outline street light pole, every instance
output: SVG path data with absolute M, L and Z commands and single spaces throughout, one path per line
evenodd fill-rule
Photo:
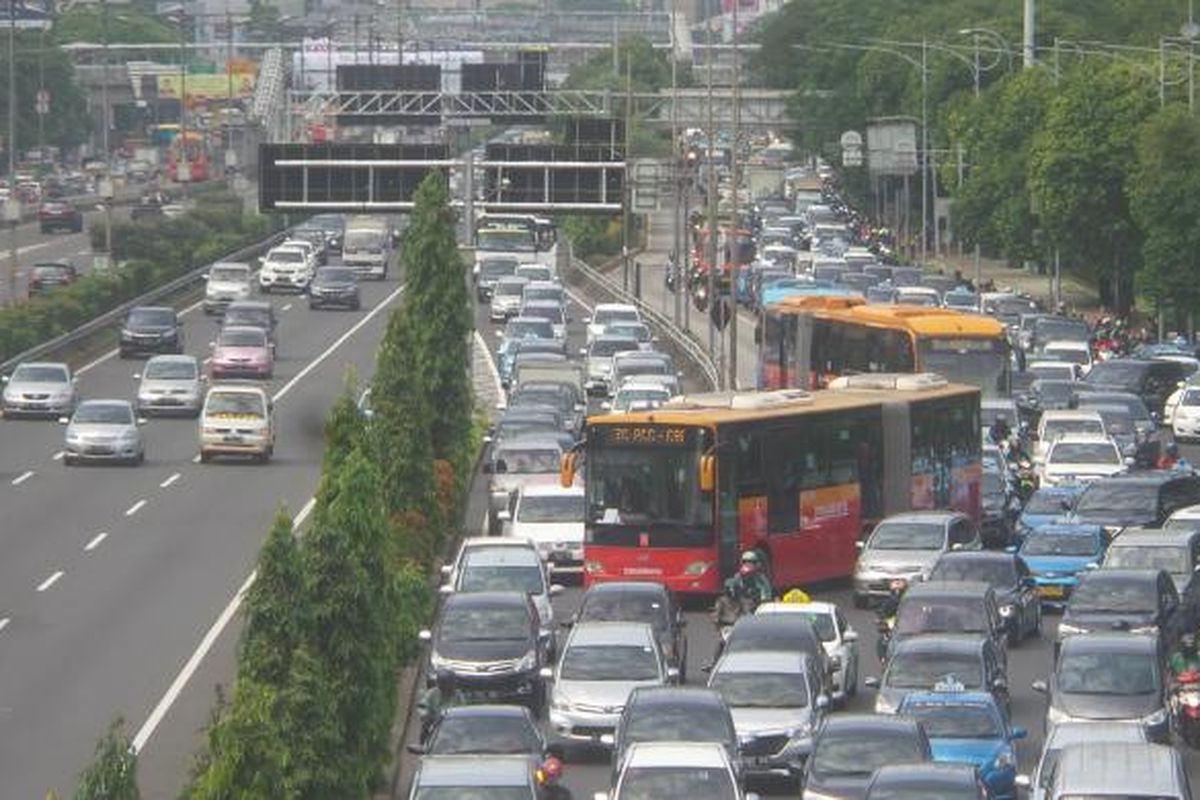
M 1032 68 L 1036 63 L 1036 46 L 1035 42 L 1036 32 L 1036 0 L 1024 0 L 1023 29 L 1023 67 L 1027 69 Z
M 732 138 L 731 183 L 732 226 L 729 246 L 731 258 L 730 288 L 732 313 L 726 325 L 730 328 L 728 366 L 728 388 L 734 391 L 738 390 L 738 323 L 736 282 L 742 268 L 739 246 L 739 233 L 741 226 L 739 207 L 740 177 L 740 96 L 738 8 L 741 0 L 734 0 L 732 11 L 733 62 L 732 69 Z
M 920 252 L 922 266 L 925 262 L 927 254 L 928 217 L 929 198 L 928 193 L 929 163 L 928 134 L 928 116 L 927 101 L 928 91 L 927 42 L 923 37 L 922 42 L 920 67 L 921 77 L 922 151 L 920 155 L 922 196 L 922 218 Z
M 16 109 L 17 101 L 15 71 L 15 31 L 16 25 L 15 0 L 9 0 L 8 59 L 8 135 L 7 139 L 8 161 L 8 184 L 9 196 L 6 205 L 6 216 L 11 225 L 10 240 L 8 291 L 9 304 L 15 304 L 17 299 L 18 247 L 17 234 L 20 212 L 16 191 Z

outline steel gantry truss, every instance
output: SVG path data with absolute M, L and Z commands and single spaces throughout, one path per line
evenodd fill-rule
M 500 120 L 539 117 L 622 117 L 626 114 L 626 94 L 617 92 L 553 89 L 542 91 L 492 91 L 455 93 L 435 91 L 337 91 L 291 92 L 292 107 L 308 119 L 344 116 L 357 118 L 438 117 L 444 121 L 489 118 Z M 630 97 L 634 116 L 654 124 L 670 125 L 673 119 L 684 127 L 705 127 L 711 118 L 718 125 L 732 125 L 734 92 L 723 89 L 711 93 L 712 114 L 709 118 L 710 95 L 707 91 L 692 89 L 675 92 L 633 93 Z M 789 93 L 771 90 L 742 89 L 738 93 L 741 126 L 745 127 L 778 128 L 787 124 L 786 104 Z M 672 115 L 672 102 L 677 103 L 676 116 Z

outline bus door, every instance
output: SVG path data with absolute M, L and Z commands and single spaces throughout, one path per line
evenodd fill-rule
M 883 445 L 884 459 L 883 468 L 882 517 L 922 507 L 914 502 L 915 489 L 914 460 L 917 456 L 912 451 L 912 429 L 908 403 L 903 402 L 888 402 L 883 404 Z

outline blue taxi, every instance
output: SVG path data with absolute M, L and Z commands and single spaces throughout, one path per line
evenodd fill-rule
M 1063 484 L 1040 488 L 1031 495 L 1025 504 L 1016 522 L 1017 538 L 1019 542 L 1044 526 L 1063 520 L 1073 509 L 1076 501 L 1084 488 L 1083 484 Z
M 1096 524 L 1070 523 L 1055 523 L 1041 528 L 1026 537 L 1018 552 L 1027 565 L 1037 593 L 1044 607 L 1064 607 L 1077 584 L 1081 573 L 1100 564 L 1106 547 L 1102 527 Z
M 1014 742 L 1028 735 L 1023 728 L 1012 726 L 993 695 L 984 692 L 962 691 L 955 685 L 939 684 L 936 691 L 910 693 L 899 706 L 898 713 L 914 718 L 923 725 L 930 742 L 934 762 L 964 763 L 976 766 L 992 800 L 1016 800 L 1017 753 Z

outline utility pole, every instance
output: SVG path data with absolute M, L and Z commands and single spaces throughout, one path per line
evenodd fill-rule
M 731 170 L 732 198 L 732 234 L 730 240 L 731 268 L 730 285 L 732 304 L 731 318 L 727 323 L 730 330 L 729 340 L 728 387 L 735 392 L 738 388 L 738 321 L 736 287 L 736 280 L 742 268 L 739 246 L 739 232 L 741 228 L 741 220 L 739 210 L 740 172 L 740 97 L 738 8 L 741 0 L 734 0 L 732 9 L 733 45 L 732 88 L 732 122 L 733 126 Z
M 632 187 L 627 173 L 622 206 L 622 264 L 623 290 L 628 293 L 630 280 L 630 260 L 629 256 L 630 242 L 629 229 L 631 221 L 630 207 L 632 199 Z M 631 53 L 626 54 L 626 77 L 624 140 L 624 158 L 628 164 L 632 119 Z
M 716 328 L 711 311 L 720 300 L 718 293 L 719 285 L 716 279 L 717 265 L 717 210 L 718 212 L 714 141 L 716 137 L 713 110 L 713 42 L 712 21 L 711 16 L 706 22 L 707 38 L 706 58 L 707 78 L 707 132 L 706 136 L 707 166 L 705 193 L 707 212 L 708 243 L 706 248 L 708 255 L 707 292 L 708 302 L 708 347 L 710 354 L 717 352 L 716 339 Z
M 237 166 L 238 159 L 235 154 L 232 115 L 234 104 L 234 80 L 233 76 L 234 44 L 233 22 L 227 0 L 226 7 L 226 25 L 227 29 L 226 52 L 227 96 L 224 114 L 225 148 L 226 146 L 225 161 L 227 177 L 231 177 L 233 169 Z
M 929 190 L 929 163 L 927 98 L 928 94 L 927 42 L 923 37 L 921 53 L 921 72 L 922 142 L 919 160 L 921 167 L 922 214 L 921 237 L 919 252 L 922 266 L 926 263 L 927 251 Z
M 7 140 L 8 162 L 8 185 L 9 195 L 5 210 L 11 227 L 10 240 L 10 258 L 8 282 L 8 298 L 10 304 L 15 304 L 17 299 L 18 255 L 17 231 L 20 215 L 20 209 L 16 191 L 16 109 L 17 101 L 15 71 L 15 33 L 16 23 L 15 0 L 9 0 L 8 59 L 8 133 Z
M 103 50 L 102 61 L 103 65 L 101 87 L 102 97 L 101 101 L 102 109 L 101 117 L 102 133 L 102 150 L 106 173 L 111 169 L 110 130 L 110 117 L 108 84 L 109 80 L 109 46 L 110 42 L 109 25 L 109 5 L 108 0 L 102 0 L 101 6 L 102 14 L 102 42 Z M 14 1 L 10 0 L 10 5 Z
M 684 188 L 684 154 L 680 146 L 680 138 L 678 120 L 678 90 L 677 69 L 678 55 L 675 45 L 675 20 L 677 1 L 672 0 L 671 7 L 671 127 L 674 189 L 673 196 L 674 202 L 672 211 L 673 223 L 673 241 L 672 258 L 667 269 L 675 269 L 673 320 L 677 327 L 680 323 L 682 314 L 681 304 L 682 296 L 680 291 L 683 278 L 681 263 L 681 211 Z
M 44 68 L 45 38 L 45 27 L 40 29 L 38 59 L 38 78 L 39 96 L 45 91 Z M 39 104 L 38 117 L 38 143 L 39 157 L 44 159 L 44 128 L 45 114 L 41 112 Z
M 1036 63 L 1036 0 L 1024 0 L 1023 29 L 1023 67 L 1027 69 L 1032 68 Z
M 180 185 L 181 198 L 186 199 L 191 176 L 191 165 L 189 157 L 188 135 L 187 98 L 187 63 L 186 40 L 187 18 L 185 14 L 180 16 L 180 116 L 180 147 L 176 170 L 176 180 Z

